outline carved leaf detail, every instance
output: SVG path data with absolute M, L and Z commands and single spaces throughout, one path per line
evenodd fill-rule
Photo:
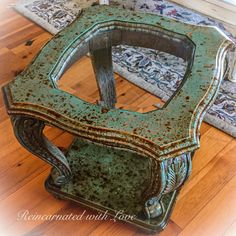
M 187 165 L 186 167 L 184 163 L 180 163 L 182 164 L 180 165 L 177 177 L 177 183 L 176 188 L 180 186 L 184 181 L 186 177 L 187 173 Z
M 167 173 L 167 179 L 166 186 L 164 192 L 164 193 L 168 193 L 174 190 L 180 186 L 184 181 L 185 178 L 187 174 L 187 167 L 184 162 L 180 161 L 177 161 L 168 166 Z
M 175 187 L 176 185 L 176 180 L 177 182 L 176 175 L 176 174 L 174 170 L 174 164 L 173 164 L 168 167 L 167 180 L 167 189 L 171 189 Z

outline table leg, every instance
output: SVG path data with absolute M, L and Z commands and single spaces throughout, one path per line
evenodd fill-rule
M 148 219 L 149 218 L 154 218 L 160 216 L 164 211 L 163 206 L 161 203 L 161 199 L 163 195 L 174 191 L 181 187 L 187 179 L 190 174 L 191 170 L 191 153 L 186 153 L 169 160 L 165 160 L 159 163 L 153 160 L 151 164 L 151 183 L 149 187 L 144 194 L 145 204 L 144 211 Z
M 11 116 L 13 126 L 15 135 L 19 142 L 29 151 L 54 167 L 54 171 L 52 176 L 53 180 L 56 185 L 61 185 L 65 183 L 69 180 L 71 175 L 71 171 L 68 163 L 66 158 L 62 152 L 54 145 L 43 135 L 44 123 L 43 121 L 38 120 L 34 118 L 23 116 Z
M 113 70 L 112 63 L 112 53 L 111 48 L 112 50 L 111 41 L 109 35 L 103 35 L 103 36 L 99 38 L 99 36 L 96 40 L 91 40 L 89 48 L 90 48 L 90 53 L 94 71 L 98 86 L 101 102 L 100 100 L 100 105 L 107 108 L 115 108 L 116 98 L 115 83 Z

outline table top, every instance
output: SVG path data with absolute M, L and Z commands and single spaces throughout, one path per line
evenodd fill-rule
M 84 10 L 81 16 L 58 34 L 44 46 L 38 55 L 30 65 L 10 83 L 3 88 L 9 115 L 28 115 L 39 119 L 56 126 L 85 139 L 106 145 L 129 149 L 140 154 L 161 160 L 194 150 L 199 147 L 199 129 L 203 116 L 215 97 L 223 76 L 223 63 L 226 52 L 232 46 L 232 42 L 221 32 L 213 27 L 188 25 L 168 18 L 146 13 L 139 13 L 110 6 L 95 6 Z M 187 41 L 186 45 L 193 45 L 192 51 L 193 59 L 191 70 L 187 73 L 183 83 L 170 100 L 162 109 L 141 114 L 141 113 L 118 109 L 112 109 L 108 110 L 96 105 L 87 102 L 57 88 L 57 81 L 69 65 L 74 55 L 79 52 L 78 48 L 82 49 L 84 56 L 87 51 L 87 46 L 89 39 L 102 32 L 114 31 L 116 30 L 136 32 L 140 30 L 144 32 L 167 35 L 167 37 Z

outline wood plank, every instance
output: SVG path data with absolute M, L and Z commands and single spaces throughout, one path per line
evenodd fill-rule
M 50 33 L 46 32 L 43 33 L 35 37 L 28 41 L 18 45 L 10 50 L 12 51 L 12 52 L 21 57 L 27 52 L 27 53 L 32 52 L 33 49 L 33 54 L 37 54 L 42 46 L 49 40 L 53 37 L 52 36 Z
M 155 234 L 150 234 L 152 235 L 159 236 L 157 235 L 162 236 L 176 236 L 180 233 L 182 229 L 172 221 L 170 220 L 168 224 L 165 229 L 158 234 L 157 233 Z M 138 232 L 133 235 L 135 236 L 145 236 L 148 234 L 139 231 Z
M 193 165 L 192 174 L 191 174 L 189 179 L 186 183 L 187 187 L 184 186 L 180 193 L 178 198 L 180 199 L 187 194 L 188 194 L 188 192 L 203 176 L 207 174 L 209 170 L 218 160 L 221 156 L 221 152 L 225 150 L 225 149 L 233 140 L 231 137 L 216 129 L 211 127 L 210 125 L 206 124 L 203 123 L 204 126 L 202 126 L 201 133 L 203 138 L 201 140 L 200 149 L 196 151 L 196 152 L 193 158 Z M 222 138 L 222 142 L 218 143 L 218 145 L 216 149 L 213 145 L 213 147 L 211 147 L 212 144 L 217 145 L 217 141 L 211 140 L 211 138 L 208 139 L 209 135 L 208 131 L 209 133 L 210 131 L 210 137 L 215 137 L 212 135 L 212 131 L 218 133 L 218 132 L 226 138 L 230 138 L 224 142 Z M 206 136 L 203 135 L 206 134 Z M 209 151 L 207 150 L 210 149 Z
M 50 169 L 48 164 L 41 160 L 37 158 L 27 151 L 21 147 L 17 147 L 10 153 L 6 153 L 5 155 L 1 155 L 0 160 L 1 160 L 0 165 L 0 183 L 1 187 L 0 192 L 0 200 L 2 200 L 11 194 L 19 189 L 27 183 L 32 179 L 44 171 Z M 49 132 L 49 136 L 53 141 L 56 144 L 63 148 L 67 148 L 71 142 L 71 135 L 65 133 L 60 130 L 56 129 L 48 128 L 45 133 Z M 19 144 L 16 139 L 13 136 L 12 139 L 18 146 Z M 2 160 L 7 159 L 7 162 Z
M 30 231 L 24 234 L 25 236 L 38 235 L 43 235 L 47 236 L 56 235 L 88 235 L 94 230 L 101 224 L 101 221 L 97 220 L 86 220 L 86 217 L 90 215 L 96 215 L 96 212 L 87 210 L 77 205 L 70 203 L 65 204 L 65 203 L 63 200 L 64 207 L 58 210 L 57 212 L 53 213 L 53 215 L 57 215 L 65 218 L 67 216 L 71 215 L 78 218 L 76 219 L 78 220 L 61 220 L 47 221 L 43 221 L 38 225 Z
M 176 223 L 171 220 L 170 220 L 167 226 L 160 234 L 160 236 L 175 236 L 179 235 L 179 234 L 182 230 Z
M 228 2 L 220 0 L 205 0 L 205 1 L 210 3 L 211 4 L 221 7 L 222 9 L 226 9 L 232 12 L 236 13 L 236 6 L 232 4 L 229 4 Z
M 10 22 L 9 20 L 4 24 L 5 23 L 1 22 L 1 26 L 2 27 L 0 33 L 0 40 L 4 39 L 5 37 L 9 37 L 9 36 L 18 32 L 23 29 L 27 28 L 34 25 L 33 24 L 33 23 L 26 18 L 14 17 L 15 18 L 11 18 Z
M 42 28 L 33 24 L 29 24 L 21 28 L 6 35 L 0 39 L 0 43 L 11 49 L 39 35 L 44 32 Z
M 236 174 L 236 160 L 235 156 L 236 150 L 236 141 L 234 140 L 227 145 L 226 148 L 222 151 L 205 167 L 206 171 L 201 171 L 199 175 L 193 184 L 192 182 L 185 184 L 187 185 L 183 187 L 189 189 L 185 195 L 178 199 L 175 209 L 172 215 L 171 219 L 178 224 L 181 228 L 185 228 L 192 219 L 199 213 L 202 208 L 212 200 L 215 196 Z
M 11 80 L 20 72 L 25 68 L 25 64 L 19 57 L 15 55 L 12 51 L 5 47 L 0 49 L 0 62 L 1 60 L 0 66 L 0 70 L 1 86 L 3 86 L 7 82 Z M 0 106 L 2 106 L 2 97 L 1 95 L 0 102 Z
M 217 129 L 213 128 L 211 128 L 201 137 L 201 141 L 200 142 L 201 148 L 197 150 L 194 156 L 193 160 L 193 164 L 194 168 L 193 168 L 191 176 L 192 178 L 206 166 L 220 151 L 224 149 L 229 142 L 233 140 L 232 136 L 227 135 L 221 131 Z
M 2 103 L 1 105 L 2 100 L 0 98 L 0 115 L 1 113 L 0 118 L 0 123 L 6 121 L 8 118 L 9 120 L 9 117 L 6 112 L 6 109 Z
M 0 214 L 0 223 L 1 235 L 21 235 L 28 231 L 32 230 L 33 228 L 42 223 L 42 221 L 38 220 L 25 220 L 20 218 L 21 214 L 28 210 L 30 215 L 31 214 L 48 215 L 53 214 L 66 205 L 66 203 L 62 201 L 56 199 L 46 192 L 44 188 L 44 181 L 48 175 L 50 171 L 44 171 L 36 177 L 31 179 L 31 181 L 5 199 L 0 202 L 0 207 L 2 214 Z
M 114 223 L 113 218 L 111 218 L 105 222 L 95 229 L 89 236 L 95 236 L 99 235 L 108 236 L 112 235 L 113 236 L 118 236 L 122 235 L 129 236 L 135 235 L 135 232 L 137 232 L 137 229 L 129 225 L 124 224 L 126 223 L 115 221 Z
M 203 236 L 207 236 L 211 235 L 218 236 L 226 235 L 235 223 L 236 221 L 236 175 L 230 182 L 226 184 L 218 194 L 213 198 L 211 202 L 204 207 L 199 213 L 185 228 L 178 236 L 197 236 L 201 235 Z M 235 231 L 234 233 L 231 235 L 235 235 Z
M 10 120 L 8 118 L 7 120 L 1 123 L 0 124 L 1 133 L 2 137 L 0 140 L 0 154 L 1 152 L 0 161 L 1 159 L 0 167 L 1 165 L 0 171 L 6 170 L 7 166 L 15 165 L 14 161 L 18 153 L 18 149 L 26 150 L 22 148 L 22 147 L 17 141 L 14 135 Z M 63 133 L 62 132 L 62 131 L 58 129 L 54 129 L 52 130 L 48 129 L 45 133 L 50 140 L 53 139 Z M 21 154 L 26 153 L 30 153 L 27 151 L 22 151 Z
M 13 166 L 0 175 L 0 183 L 1 187 L 0 192 L 0 201 L 4 199 L 10 195 L 18 190 L 27 183 L 33 178 L 38 176 L 38 175 L 44 171 L 49 169 L 49 166 L 45 164 L 46 163 L 37 158 L 35 158 L 30 155 L 29 155 L 24 158 L 19 158 L 20 160 Z

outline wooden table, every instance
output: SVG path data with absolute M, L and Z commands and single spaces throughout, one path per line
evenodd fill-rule
M 231 41 L 213 27 L 203 27 L 188 25 L 166 18 L 150 14 L 139 13 L 110 6 L 97 6 L 86 9 L 78 19 L 48 42 L 31 64 L 14 80 L 3 88 L 6 106 L 11 117 L 16 137 L 23 146 L 37 156 L 53 166 L 52 171 L 46 182 L 46 187 L 54 196 L 71 200 L 100 211 L 107 212 L 113 216 L 122 211 L 120 219 L 136 225 L 140 228 L 150 232 L 159 231 L 164 228 L 172 211 L 177 194 L 191 172 L 191 160 L 193 153 L 199 146 L 199 130 L 204 114 L 214 100 L 223 76 L 223 67 L 225 55 L 232 45 Z M 124 44 L 151 48 L 163 51 L 182 58 L 189 63 L 182 83 L 172 97 L 161 109 L 143 114 L 114 108 L 116 102 L 115 87 L 112 68 L 111 47 L 120 44 Z M 100 95 L 100 106 L 88 103 L 79 98 L 58 89 L 57 82 L 65 71 L 77 60 L 90 51 Z M 60 128 L 75 135 L 75 140 L 67 152 L 63 153 L 42 134 L 45 124 Z

